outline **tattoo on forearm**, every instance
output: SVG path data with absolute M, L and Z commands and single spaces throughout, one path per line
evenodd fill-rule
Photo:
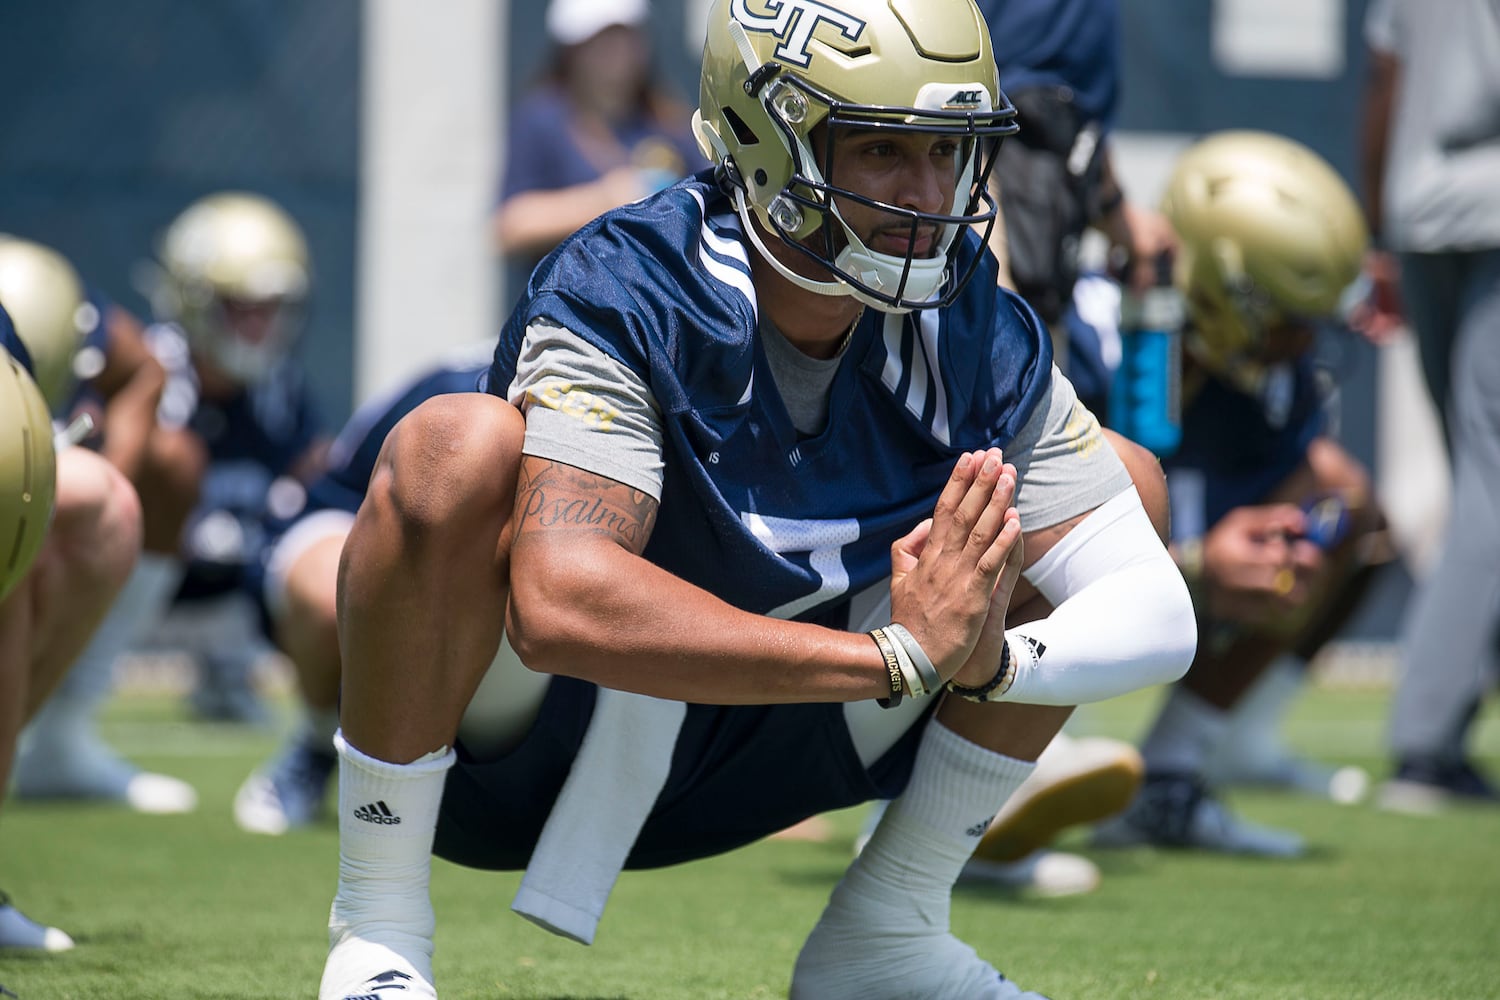
M 559 462 L 547 462 L 529 472 L 524 469 L 518 487 L 518 505 L 520 512 L 520 532 L 578 529 L 609 536 L 631 551 L 639 554 L 644 548 L 654 521 L 657 503 L 650 495 L 610 479 Z

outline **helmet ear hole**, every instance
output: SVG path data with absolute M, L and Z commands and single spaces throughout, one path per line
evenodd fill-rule
M 724 119 L 734 133 L 737 142 L 743 146 L 753 146 L 759 143 L 759 138 L 749 125 L 732 107 L 725 107 L 723 113 Z

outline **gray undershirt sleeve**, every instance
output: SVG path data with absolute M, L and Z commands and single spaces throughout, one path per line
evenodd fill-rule
M 660 500 L 664 466 L 661 410 L 645 381 L 635 372 L 564 327 L 539 320 L 527 328 L 513 382 L 507 387 L 506 398 L 526 416 L 525 454 L 582 468 L 635 488 Z
M 1097 508 L 1133 484 L 1128 471 L 1108 441 L 1093 414 L 1081 404 L 1071 383 L 1053 366 L 1051 384 L 1026 423 L 1004 451 L 1006 461 L 1016 464 L 1019 486 L 1016 506 L 1026 532 L 1048 527 Z

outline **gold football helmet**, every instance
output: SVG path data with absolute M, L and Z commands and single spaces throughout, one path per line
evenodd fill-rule
M 74 385 L 73 365 L 84 336 L 98 318 L 84 314 L 94 308 L 86 302 L 83 284 L 72 266 L 58 252 L 32 241 L 0 233 L 0 303 L 10 315 L 20 339 L 30 354 L 36 382 L 48 406 L 55 408 L 65 402 Z
M 703 152 L 716 166 L 751 239 L 769 263 L 794 284 L 822 294 L 851 295 L 880 310 L 900 312 L 952 302 L 973 272 L 951 274 L 954 245 L 966 227 L 977 224 L 987 236 L 997 214 L 985 186 L 999 138 L 1015 132 L 1014 110 L 1000 89 L 986 24 L 972 0 L 716 0 L 710 10 L 694 131 Z M 938 215 L 882 203 L 841 186 L 832 173 L 832 134 L 839 129 L 913 132 L 953 136 L 960 150 L 950 214 Z M 919 227 L 937 226 L 936 248 L 929 256 L 884 254 L 868 248 L 841 216 L 835 197 L 887 212 L 915 236 Z M 796 273 L 769 253 L 751 223 L 752 213 L 764 228 L 832 273 L 834 280 L 817 280 Z M 818 155 L 812 136 L 821 125 L 831 132 Z
M 260 380 L 286 355 L 301 332 L 303 306 L 310 289 L 311 278 L 307 245 L 299 226 L 278 205 L 261 196 L 237 191 L 208 195 L 188 207 L 170 224 L 160 244 L 159 257 L 163 274 L 153 294 L 153 308 L 160 317 L 178 322 L 195 350 L 231 378 L 246 384 Z
M 1309 346 L 1313 324 L 1339 317 L 1343 295 L 1360 272 L 1369 237 L 1355 196 L 1331 166 L 1307 147 L 1284 137 L 1257 131 L 1225 131 L 1202 139 L 1179 157 L 1161 206 L 1181 240 L 1174 277 L 1187 302 L 1190 322 L 1184 345 L 1206 369 L 1254 392 L 1286 331 L 1307 331 L 1298 344 Z
M 40 389 L 16 359 L 0 348 L 0 600 L 27 574 L 44 540 L 50 523 L 55 499 L 55 463 L 51 419 Z

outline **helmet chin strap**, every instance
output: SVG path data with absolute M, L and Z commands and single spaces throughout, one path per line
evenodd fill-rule
M 819 294 L 833 296 L 857 296 L 857 290 L 840 280 L 818 281 L 796 273 L 784 264 L 765 244 L 755 223 L 747 200 L 742 190 L 736 189 L 732 195 L 736 210 L 741 220 L 747 236 L 763 258 L 784 278 L 798 287 Z
M 913 311 L 917 305 L 903 305 L 879 298 L 838 277 L 830 281 L 820 281 L 795 273 L 772 252 L 763 240 L 743 191 L 736 188 L 732 194 L 733 202 L 749 240 L 777 273 L 799 288 L 821 295 L 852 297 L 863 304 L 883 312 L 901 314 Z M 851 243 L 840 252 L 832 265 L 847 273 L 856 274 L 873 287 L 881 287 L 889 275 L 898 283 L 901 271 L 906 269 L 906 260 L 875 253 L 864 246 L 849 232 Z M 946 273 L 947 261 L 945 256 L 911 260 L 903 299 L 910 300 L 912 295 L 926 291 L 923 299 L 930 298 L 941 284 Z
M 899 298 L 903 301 L 930 299 L 941 286 L 947 272 L 947 247 L 937 258 L 898 258 L 871 250 L 849 233 L 850 242 L 835 259 L 835 265 L 842 272 L 855 275 L 866 285 L 883 291 L 887 285 L 901 286 L 903 273 L 906 279 Z M 914 307 L 882 302 L 852 287 L 851 295 L 886 312 L 910 312 Z

